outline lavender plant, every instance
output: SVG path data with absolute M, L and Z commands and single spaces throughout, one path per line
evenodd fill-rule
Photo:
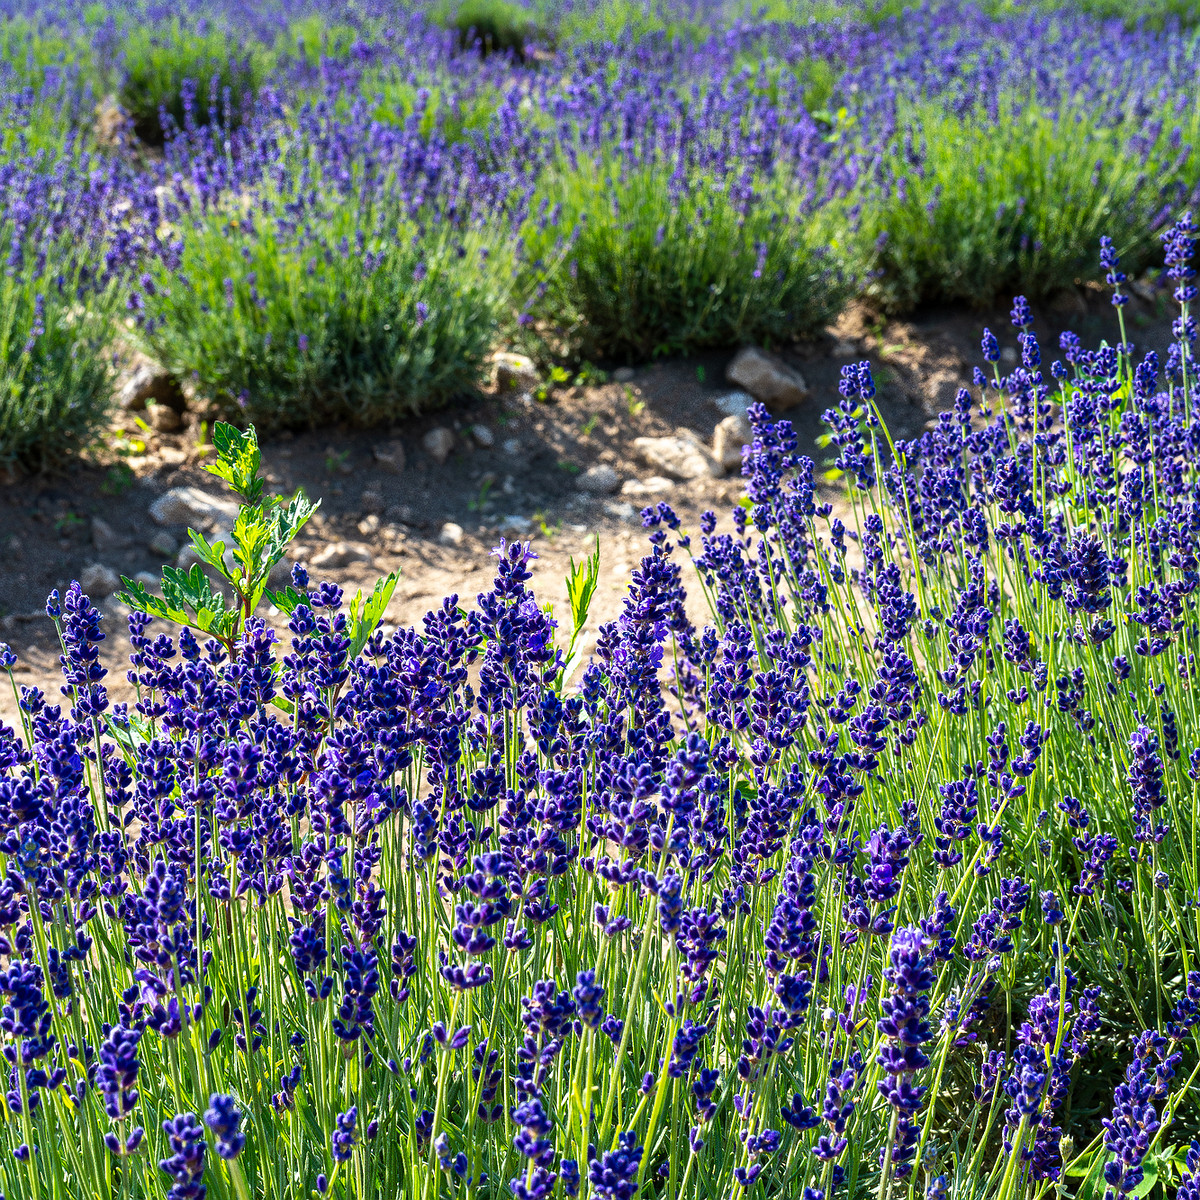
M 1012 310 L 1024 361 L 1004 377 L 990 332 L 974 388 L 916 441 L 892 442 L 877 416 L 868 364 L 846 367 L 830 443 L 853 489 L 844 507 L 822 500 L 790 426 L 755 408 L 744 498 L 724 531 L 710 513 L 693 537 L 666 504 L 643 512 L 649 543 L 618 619 L 600 628 L 595 657 L 574 675 L 554 617 L 530 592 L 530 547 L 500 544 L 493 586 L 471 605 L 452 595 L 416 628 L 378 631 L 382 605 L 352 602 L 296 565 L 270 625 L 251 602 L 307 508 L 263 502 L 254 436 L 220 429 L 216 470 L 246 503 L 227 580 L 243 598 L 235 624 L 168 575 L 162 604 L 131 590 L 132 705 L 108 701 L 101 615 L 76 585 L 46 605 L 62 639 L 63 704 L 30 687 L 15 690 L 20 727 L 0 730 L 0 1028 L 9 1074 L 0 1186 L 9 1198 L 341 1197 L 966 1196 L 1013 1200 L 1083 1186 L 1113 1198 L 1144 1194 L 1146 1180 L 1195 1191 L 1200 1009 L 1195 717 L 1195 227 L 1183 219 L 1163 239 L 1180 315 L 1164 361 L 1121 342 L 1088 351 L 1069 333 L 1048 370 L 1022 298 Z M 688 618 L 680 554 L 692 557 L 713 621 L 700 630 Z M 571 640 L 586 620 L 595 567 L 572 573 Z M 1102 254 L 1121 311 L 1122 267 L 1108 242 Z M 196 537 L 197 552 L 218 572 L 225 556 Z

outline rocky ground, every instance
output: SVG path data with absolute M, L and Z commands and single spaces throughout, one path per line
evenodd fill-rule
M 817 445 L 821 412 L 836 401 L 841 366 L 860 357 L 872 360 L 883 416 L 896 437 L 911 437 L 969 381 L 984 323 L 996 330 L 1012 363 L 1017 345 L 1005 313 L 934 313 L 912 321 L 886 323 L 857 306 L 818 342 L 787 349 L 780 358 L 734 362 L 727 353 L 615 372 L 604 383 L 558 390 L 540 402 L 519 363 L 502 364 L 497 385 L 470 403 L 380 433 L 330 429 L 263 439 L 267 484 L 283 495 L 301 487 L 322 505 L 293 550 L 317 577 L 368 591 L 379 574 L 398 569 L 402 576 L 385 619 L 391 625 L 412 624 L 450 593 L 471 599 L 491 581 L 491 549 L 500 538 L 530 540 L 538 556 L 533 584 L 540 598 L 564 606 L 566 570 L 599 543 L 602 575 L 589 629 L 616 615 L 645 542 L 638 513 L 646 504 L 667 499 L 692 530 L 706 508 L 724 516 L 741 493 L 738 462 L 749 390 L 783 409 L 819 467 L 828 454 Z M 153 580 L 165 562 L 187 562 L 186 525 L 212 532 L 231 524 L 219 482 L 205 472 L 205 430 L 175 395 L 164 393 L 164 403 L 119 411 L 106 444 L 63 475 L 0 481 L 0 637 L 19 654 L 16 682 L 57 689 L 57 641 L 41 605 L 49 592 L 79 578 L 105 612 L 104 657 L 114 698 L 124 698 L 125 610 L 113 595 L 120 575 Z M 1106 297 L 1090 290 L 1039 316 L 1041 330 L 1075 329 L 1088 345 L 1118 336 Z M 1155 348 L 1170 334 L 1165 295 L 1147 293 L 1127 309 L 1131 338 Z M 145 379 L 128 383 L 126 399 L 154 387 Z M 0 690 L 0 717 L 12 718 L 13 699 Z M 1048 361 L 1057 349 L 1047 333 L 1042 351 Z M 827 499 L 839 500 L 837 485 L 826 483 Z

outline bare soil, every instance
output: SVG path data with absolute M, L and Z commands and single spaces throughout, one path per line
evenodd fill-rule
M 344 541 L 368 546 L 371 561 L 319 572 L 352 591 L 397 568 L 402 575 L 385 620 L 392 625 L 413 624 L 450 593 L 469 600 L 490 585 L 493 548 L 500 537 L 529 539 L 538 556 L 532 585 L 542 600 L 564 606 L 568 561 L 586 556 L 599 540 L 602 579 L 592 610 L 589 633 L 619 612 L 630 572 L 645 551 L 639 509 L 663 498 L 693 532 L 706 508 L 724 518 L 742 490 L 738 476 L 679 483 L 659 496 L 590 496 L 578 489 L 578 476 L 591 465 L 609 463 L 624 482 L 658 474 L 635 454 L 635 437 L 667 435 L 683 426 L 708 441 L 722 414 L 714 402 L 734 389 L 723 378 L 730 354 L 655 363 L 635 371 L 633 380 L 558 391 L 546 402 L 491 393 L 387 431 L 323 430 L 265 438 L 262 452 L 269 486 L 284 494 L 301 487 L 322 506 L 298 543 L 296 557 L 308 562 L 330 543 Z M 124 575 L 159 571 L 167 556 L 148 545 L 161 531 L 146 510 L 168 488 L 189 483 L 217 493 L 222 486 L 204 471 L 197 423 L 188 419 L 179 434 L 147 432 L 131 414 L 118 414 L 104 446 L 63 474 L 0 481 L 0 637 L 18 653 L 17 684 L 40 686 L 57 697 L 59 645 L 42 605 L 51 588 L 63 589 L 91 563 L 102 563 Z M 994 329 L 1011 358 L 1017 342 L 1006 312 L 930 312 L 906 321 L 886 321 L 855 305 L 820 339 L 781 352 L 804 374 L 813 396 L 789 413 L 803 449 L 822 465 L 820 413 L 836 401 L 841 366 L 866 357 L 873 363 L 881 412 L 895 437 L 915 437 L 970 379 L 984 324 Z M 1072 290 L 1059 305 L 1037 314 L 1046 362 L 1057 355 L 1057 331 L 1071 327 L 1090 346 L 1119 340 L 1113 309 L 1099 289 Z M 1134 299 L 1125 312 L 1130 337 L 1142 348 L 1162 349 L 1171 331 L 1168 297 L 1162 292 Z M 111 597 L 104 601 L 106 681 L 113 699 L 129 699 L 124 670 L 128 651 L 124 607 Z M 441 465 L 421 449 L 423 434 L 440 424 L 455 431 L 455 449 Z M 375 447 L 399 439 L 408 463 L 397 475 L 376 461 Z M 95 544 L 93 517 L 108 525 L 119 544 Z M 13 697 L 0 688 L 0 718 L 13 719 Z M 478 423 L 492 432 L 493 446 L 481 446 L 470 431 Z M 442 529 L 450 521 L 463 530 L 460 544 L 447 544 Z M 825 483 L 826 499 L 840 502 L 840 487 Z

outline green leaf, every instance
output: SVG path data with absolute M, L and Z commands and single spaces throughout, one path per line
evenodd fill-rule
M 571 610 L 573 628 L 566 659 L 558 680 L 559 689 L 570 679 L 582 659 L 582 649 L 579 640 L 586 623 L 591 604 L 598 584 L 600 561 L 599 541 L 597 537 L 594 551 L 579 565 L 571 558 L 566 584 Z
M 290 616 L 300 605 L 308 603 L 307 597 L 289 584 L 282 589 L 276 591 L 266 590 L 264 594 L 269 604 L 273 605 L 281 611 Z
M 223 480 L 249 504 L 257 503 L 261 497 L 264 482 L 257 477 L 261 464 L 261 455 L 255 430 L 252 426 L 244 432 L 225 422 L 217 422 L 213 428 L 212 441 L 217 451 L 217 462 L 206 465 L 205 469 Z
M 364 603 L 361 589 L 350 603 L 350 632 L 351 642 L 349 656 L 352 660 L 360 653 L 382 618 L 399 578 L 399 572 L 392 572 L 377 581 L 371 596 Z

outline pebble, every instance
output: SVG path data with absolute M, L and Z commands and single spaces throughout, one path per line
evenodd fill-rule
M 589 468 L 577 479 L 577 487 L 583 492 L 594 495 L 610 495 L 616 492 L 621 486 L 621 480 L 615 469 L 610 464 L 600 463 Z
M 109 523 L 98 517 L 93 517 L 91 521 L 91 537 L 92 543 L 97 550 L 104 551 L 123 547 L 128 545 L 129 539 L 123 535 L 116 532 Z
M 165 560 L 173 558 L 177 554 L 179 547 L 177 540 L 167 531 L 163 530 L 156 534 L 148 543 L 148 549 Z
M 158 587 L 161 582 L 161 578 L 153 573 L 148 571 L 140 571 L 134 577 L 134 581 L 143 585 L 148 589 L 153 589 Z
M 1006 346 L 1000 350 L 1000 361 L 1006 365 L 1014 365 L 1020 360 L 1016 349 L 1010 346 Z
M 393 474 L 401 474 L 406 466 L 406 458 L 402 443 L 397 440 L 393 440 L 374 447 L 373 453 L 375 461 L 385 470 Z
M 428 431 L 422 440 L 423 449 L 440 465 L 445 464 L 454 446 L 455 440 L 453 432 L 444 426 L 438 426 Z
M 535 364 L 528 356 L 511 352 L 499 352 L 493 356 L 496 372 L 497 387 L 501 391 L 533 392 L 539 388 L 542 381 Z
M 523 449 L 521 439 L 516 437 L 511 437 L 503 441 L 501 449 L 507 455 L 516 457 L 521 454 Z
M 634 506 L 627 501 L 610 501 L 604 505 L 604 510 L 607 515 L 625 521 L 634 520 L 635 512 Z
M 236 519 L 239 507 L 235 501 L 213 496 L 193 486 L 185 485 L 170 489 L 151 504 L 149 514 L 156 523 L 163 526 L 184 525 L 200 527 L 224 520 L 231 521 Z
M 836 341 L 832 349 L 831 353 L 833 357 L 847 359 L 858 357 L 860 353 L 860 347 L 855 341 L 843 338 Z
M 315 554 L 311 560 L 312 567 L 318 570 L 342 568 L 356 563 L 369 564 L 374 560 L 370 547 L 357 543 L 339 541 L 326 546 Z
M 378 515 L 371 513 L 358 522 L 357 527 L 360 534 L 367 536 L 374 535 L 379 531 L 380 525 L 380 519 Z
M 104 564 L 94 563 L 84 567 L 80 574 L 79 581 L 82 590 L 94 601 L 107 597 L 119 589 L 121 582 L 116 571 Z
M 715 399 L 714 403 L 717 409 L 725 416 L 746 416 L 750 405 L 754 402 L 754 398 L 748 393 L 744 391 L 733 391 Z
M 776 356 L 756 347 L 747 347 L 737 354 L 726 369 L 726 379 L 739 386 L 773 410 L 789 409 L 806 400 L 810 393 L 803 376 L 794 368 Z
M 628 480 L 622 485 L 621 492 L 622 496 L 641 498 L 662 494 L 671 491 L 675 486 L 675 481 L 661 476 L 652 476 L 642 480 Z
M 715 426 L 712 448 L 713 457 L 727 471 L 741 471 L 743 447 L 753 441 L 753 432 L 746 416 L 732 415 L 725 418 Z
M 382 513 L 385 508 L 384 498 L 381 492 L 373 489 L 365 489 L 360 498 L 360 507 L 364 512 L 369 514 Z
M 170 407 L 161 403 L 154 403 L 148 407 L 148 422 L 153 429 L 159 432 L 176 432 L 182 427 L 182 420 L 180 414 Z
M 470 431 L 472 438 L 479 447 L 487 449 L 493 447 L 495 443 L 495 436 L 490 427 L 481 423 L 471 425 Z
M 622 384 L 632 382 L 636 374 L 634 368 L 627 366 L 622 366 L 613 371 L 612 378 L 615 382 Z
M 668 476 L 682 480 L 720 477 L 724 470 L 712 457 L 691 431 L 681 429 L 676 435 L 667 437 L 635 437 L 633 444 L 635 449 L 649 464 Z
M 143 411 L 149 401 L 173 401 L 173 407 L 182 403 L 179 387 L 173 376 L 162 367 L 148 359 L 143 358 L 135 364 L 118 385 L 116 396 L 119 407 L 125 411 Z
M 454 522 L 445 522 L 439 532 L 438 539 L 441 544 L 456 547 L 461 545 L 464 539 L 464 531 L 461 525 Z

